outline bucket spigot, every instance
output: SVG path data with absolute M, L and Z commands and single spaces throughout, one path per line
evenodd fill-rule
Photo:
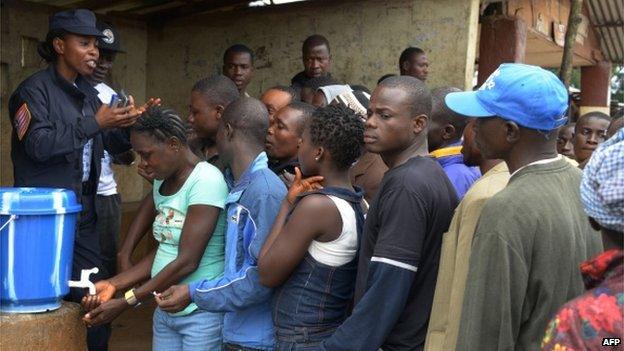
M 83 269 L 81 272 L 80 281 L 71 281 L 73 280 L 68 281 L 68 286 L 76 288 L 88 288 L 90 296 L 96 294 L 95 284 L 90 281 L 90 274 L 97 274 L 99 271 L 98 267 L 95 267 L 91 269 Z

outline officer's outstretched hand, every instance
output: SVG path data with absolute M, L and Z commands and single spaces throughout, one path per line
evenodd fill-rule
M 140 114 L 132 104 L 126 107 L 122 107 L 110 108 L 107 104 L 103 104 L 97 112 L 95 116 L 96 121 L 102 129 L 129 127 L 135 123 Z
M 178 312 L 182 310 L 188 306 L 191 302 L 191 298 L 188 285 L 174 285 L 157 295 L 156 294 L 155 299 L 159 307 L 163 310 L 170 313 Z
M 149 98 L 143 105 L 138 107 L 137 110 L 138 110 L 142 113 L 146 111 L 149 107 L 153 106 L 157 106 L 161 105 L 162 99 L 160 98 Z

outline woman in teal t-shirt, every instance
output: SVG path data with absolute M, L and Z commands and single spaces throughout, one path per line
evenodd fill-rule
M 152 296 L 152 292 L 163 291 L 171 285 L 204 279 L 214 279 L 222 274 L 224 261 L 224 235 L 225 219 L 223 210 L 228 190 L 222 174 L 217 168 L 199 159 L 187 146 L 184 122 L 172 111 L 155 106 L 149 109 L 140 117 L 132 128 L 131 141 L 134 149 L 140 156 L 144 167 L 155 176 L 152 193 L 143 200 L 129 231 L 145 232 L 152 226 L 154 238 L 159 242 L 158 247 L 130 269 L 112 278 L 96 283 L 97 295 L 85 297 L 82 304 L 88 312 L 83 319 L 89 326 L 109 323 L 128 307 Z M 170 314 L 157 308 L 154 314 L 153 350 L 212 350 L 221 348 L 222 314 L 203 311 L 192 304 L 181 312 Z M 127 290 L 122 298 L 112 299 L 115 291 Z M 146 280 L 140 287 L 131 288 Z

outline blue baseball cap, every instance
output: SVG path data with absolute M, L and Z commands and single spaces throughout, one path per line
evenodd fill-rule
M 97 37 L 104 37 L 103 31 L 98 30 L 96 26 L 96 18 L 93 12 L 85 9 L 78 9 L 74 10 L 69 10 L 58 12 L 51 16 L 49 23 L 49 31 L 61 29 L 73 34 Z
M 555 130 L 567 122 L 566 110 L 568 109 L 568 93 L 561 81 L 551 72 L 536 66 L 512 63 L 501 64 L 489 77 L 477 91 L 449 93 L 445 98 L 446 105 L 455 112 L 470 117 L 498 117 L 512 121 L 526 128 L 545 131 Z

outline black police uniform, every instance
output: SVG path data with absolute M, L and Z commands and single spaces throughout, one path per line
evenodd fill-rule
M 130 149 L 128 130 L 101 130 L 95 119 L 95 115 L 101 105 L 95 89 L 79 74 L 74 83 L 70 82 L 60 75 L 52 62 L 48 68 L 34 74 L 20 84 L 9 100 L 9 111 L 13 128 L 11 153 L 14 169 L 14 186 L 58 187 L 74 190 L 83 207 L 77 225 L 72 264 L 72 280 L 80 280 L 81 269 L 99 268 L 100 272 L 90 280 L 96 281 L 109 277 L 102 264 L 99 239 L 95 229 L 97 216 L 95 210 L 95 197 L 104 147 L 114 155 Z M 50 34 L 61 31 L 89 37 L 104 37 L 103 33 L 97 29 L 95 16 L 90 10 L 78 9 L 58 12 L 50 18 L 49 27 Z M 110 324 L 87 329 L 87 343 L 90 351 L 107 351 L 110 334 Z M 90 139 L 92 148 L 88 180 L 83 183 L 83 149 Z M 69 301 L 79 302 L 86 291 L 82 289 L 70 289 Z
M 79 280 L 81 270 L 98 267 L 101 272 L 91 278 L 94 282 L 109 276 L 101 261 L 101 255 L 99 239 L 95 230 L 96 214 L 94 208 L 95 195 L 100 173 L 101 158 L 105 147 L 113 155 L 130 149 L 128 130 L 117 129 L 102 131 L 95 120 L 95 115 L 101 104 L 97 96 L 97 91 L 82 77 L 78 75 L 74 86 L 58 73 L 53 63 L 48 68 L 34 74 L 21 83 L 11 97 L 9 103 L 10 116 L 13 126 L 11 155 L 14 168 L 14 186 L 51 187 L 67 188 L 74 190 L 83 207 L 78 223 L 75 241 L 72 269 L 72 280 Z M 89 350 L 106 350 L 110 331 L 95 327 L 89 329 Z M 21 140 L 18 137 L 18 127 L 15 118 L 17 112 L 25 103 L 30 113 L 30 121 L 27 129 Z M 83 172 L 83 148 L 89 139 L 93 139 L 89 181 L 82 182 Z M 84 289 L 71 289 L 69 299 L 78 303 L 85 293 Z

